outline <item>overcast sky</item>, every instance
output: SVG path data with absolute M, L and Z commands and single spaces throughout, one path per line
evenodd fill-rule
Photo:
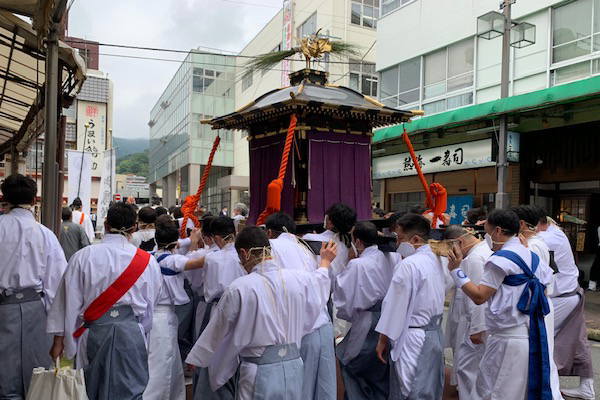
M 133 0 L 109 1 L 75 0 L 69 14 L 69 35 L 100 42 L 187 50 L 201 46 L 216 48 L 236 52 L 242 49 L 278 11 L 282 0 Z M 119 49 L 110 47 L 100 47 L 100 69 L 108 74 L 114 85 L 114 111 L 113 134 L 118 137 L 131 138 L 148 137 L 148 126 L 149 114 L 158 97 L 164 90 L 180 64 L 176 62 L 140 60 L 109 56 L 104 54 L 122 54 L 183 60 L 184 54 Z

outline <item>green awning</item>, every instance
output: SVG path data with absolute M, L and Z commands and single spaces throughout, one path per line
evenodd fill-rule
M 421 118 L 405 125 L 408 133 L 424 132 L 444 127 L 448 128 L 459 126 L 482 119 L 492 119 L 500 115 L 534 110 L 571 102 L 582 100 L 600 95 L 600 76 L 591 78 L 520 95 L 505 98 L 474 105 Z M 400 137 L 403 131 L 401 124 L 374 131 L 373 143 L 381 142 Z

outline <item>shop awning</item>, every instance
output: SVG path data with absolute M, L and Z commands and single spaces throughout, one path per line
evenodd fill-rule
M 600 95 L 600 76 L 587 79 L 542 90 L 496 100 L 424 117 L 406 124 L 407 133 L 416 133 L 444 129 L 466 125 L 475 121 L 497 118 L 501 115 L 535 110 L 592 98 Z M 376 130 L 373 139 L 374 143 L 383 142 L 400 137 L 403 132 L 401 124 Z
M 30 142 L 43 130 L 44 122 L 45 58 L 45 51 L 31 25 L 7 11 L 0 11 L 0 155 L 9 151 L 14 143 L 18 151 L 24 151 Z M 61 71 L 61 96 L 66 97 L 74 97 L 85 79 L 86 68 L 83 60 L 74 49 L 60 42 L 59 47 L 59 62 L 63 67 Z

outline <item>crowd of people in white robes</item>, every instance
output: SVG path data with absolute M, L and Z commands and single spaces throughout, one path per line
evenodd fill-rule
M 357 221 L 356 212 L 344 204 L 333 204 L 326 212 L 322 232 L 301 233 L 290 215 L 275 212 L 261 227 L 240 225 L 223 210 L 219 216 L 201 216 L 201 228 L 191 227 L 181 239 L 181 216 L 148 206 L 138 211 L 132 204 L 113 203 L 105 220 L 103 240 L 70 254 L 68 262 L 56 236 L 35 220 L 30 210 L 38 190 L 34 181 L 19 174 L 5 178 L 1 190 L 9 211 L 0 217 L 0 358 L 11 367 L 0 370 L 0 399 L 25 399 L 33 367 L 50 367 L 58 356 L 74 360 L 74 368 L 83 368 L 88 396 L 90 400 L 137 399 L 186 399 L 186 384 L 194 399 L 315 399 L 319 400 L 400 399 L 561 399 L 563 395 L 584 399 L 595 399 L 590 350 L 585 337 L 584 296 L 578 282 L 579 273 L 567 236 L 540 208 L 528 205 L 492 211 L 473 226 L 453 225 L 434 231 L 428 218 L 417 213 L 394 214 L 377 225 L 370 221 Z M 580 385 L 576 389 L 560 389 L 559 376 L 580 376 Z M 452 368 L 443 358 L 446 346 L 453 350 Z M 450 308 L 444 317 L 445 300 L 450 296 Z M 86 218 L 72 211 L 72 221 Z

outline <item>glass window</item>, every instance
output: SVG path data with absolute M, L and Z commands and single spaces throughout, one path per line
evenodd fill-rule
M 403 5 L 411 2 L 415 0 L 381 0 L 381 3 L 382 15 L 384 15 L 398 8 Z
M 300 38 L 311 35 L 315 33 L 317 29 L 317 13 L 315 12 L 302 23 L 297 29 L 297 37 Z
M 553 9 L 553 26 L 552 30 L 553 36 L 553 62 L 559 62 L 589 54 L 592 48 L 592 24 L 590 18 L 594 19 L 595 9 L 593 14 L 592 11 L 593 5 L 591 0 L 578 0 Z M 596 30 L 598 23 L 594 21 L 594 30 Z M 593 8 L 599 8 L 600 4 Z
M 588 77 L 590 74 L 590 61 L 583 62 L 556 69 L 552 72 L 553 78 L 553 85 L 557 85 Z
M 381 72 L 381 98 L 384 99 L 390 96 L 394 96 L 398 93 L 399 77 L 399 68 L 400 67 L 396 66 L 389 69 L 385 70 Z
M 377 22 L 379 15 L 379 0 L 352 0 L 351 9 L 351 23 L 353 24 L 371 28 L 376 28 Z
M 446 91 L 445 79 L 446 81 L 446 68 L 447 70 L 446 61 L 447 53 L 446 48 L 442 50 L 429 54 L 424 57 L 424 82 L 425 88 L 424 92 L 425 98 L 435 97 L 444 94 Z
M 242 91 L 244 91 L 253 85 L 253 76 L 252 71 L 249 71 L 243 76 L 242 81 Z
M 378 77 L 375 71 L 375 66 L 373 63 L 363 62 L 361 60 L 353 59 L 349 60 L 350 65 L 349 84 L 350 88 L 358 91 L 367 96 L 376 97 L 377 95 Z
M 474 56 L 474 46 L 473 39 L 470 38 L 452 45 L 442 50 L 426 55 L 424 59 L 425 64 L 424 75 L 424 98 L 430 98 L 440 96 L 453 91 L 470 87 L 473 85 Z
M 404 62 L 399 65 L 399 105 L 412 103 L 418 101 L 420 96 L 420 84 L 421 62 L 420 56 Z

